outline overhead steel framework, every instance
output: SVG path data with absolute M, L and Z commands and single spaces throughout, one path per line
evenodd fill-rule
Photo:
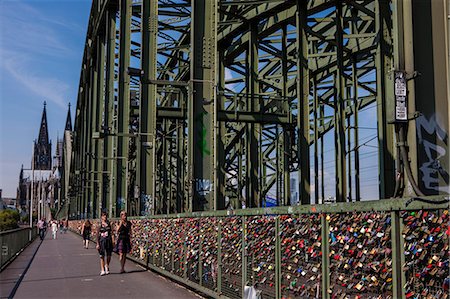
M 71 181 L 70 217 L 98 217 L 100 210 L 105 209 L 115 216 L 120 209 L 127 209 L 131 215 L 159 214 L 265 206 L 270 195 L 278 205 L 289 205 L 296 201 L 295 189 L 301 204 L 320 203 L 329 195 L 339 202 L 361 200 L 362 155 L 373 156 L 379 198 L 387 198 L 399 193 L 410 182 L 402 174 L 407 162 L 400 162 L 395 135 L 403 125 L 389 123 L 394 120 L 394 70 L 407 70 L 409 58 L 413 57 L 406 44 L 413 33 L 404 31 L 411 19 L 410 2 L 378 0 L 162 0 L 93 0 L 83 59 L 76 114 Z M 412 149 L 412 175 L 418 175 L 415 149 Z M 360 152 L 366 145 L 377 147 L 371 151 Z

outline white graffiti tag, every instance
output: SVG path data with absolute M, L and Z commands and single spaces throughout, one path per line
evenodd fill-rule
M 428 120 L 423 115 L 418 118 L 416 123 L 417 127 L 417 132 L 419 144 L 423 145 L 423 148 L 427 159 L 419 168 L 422 174 L 422 181 L 426 189 L 441 192 L 449 193 L 449 185 L 448 187 L 449 176 L 448 172 L 441 164 L 440 159 L 446 155 L 446 148 L 435 143 L 437 138 L 438 139 L 447 145 L 447 133 L 436 121 L 435 115 Z M 432 143 L 424 136 L 425 131 L 431 137 Z M 440 185 L 440 177 L 442 178 L 446 185 Z

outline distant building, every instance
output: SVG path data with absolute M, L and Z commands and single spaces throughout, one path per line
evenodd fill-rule
M 37 141 L 35 139 L 34 146 L 34 156 L 32 161 L 35 170 L 51 170 L 52 168 L 51 142 L 49 139 L 47 119 L 46 112 L 46 104 L 44 101 L 44 105 L 41 122 L 39 133 Z
M 39 133 L 38 139 L 34 143 L 34 152 L 31 163 L 31 169 L 26 169 L 22 166 L 19 177 L 19 184 L 17 190 L 17 205 L 20 211 L 25 213 L 29 213 L 30 209 L 37 212 L 42 211 L 41 216 L 47 216 L 45 211 L 46 207 L 57 209 L 61 201 L 61 171 L 63 171 L 63 147 L 64 141 L 57 138 L 56 152 L 52 162 L 51 143 L 49 138 L 46 111 L 46 104 L 44 101 L 44 105 Z M 69 108 L 69 116 L 70 114 L 70 106 Z

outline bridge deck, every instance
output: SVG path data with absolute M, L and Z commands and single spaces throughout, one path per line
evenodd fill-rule
M 118 256 L 113 254 L 110 268 L 111 274 L 104 276 L 100 276 L 99 258 L 92 242 L 89 249 L 83 249 L 81 238 L 69 232 L 65 234 L 59 234 L 56 240 L 51 239 L 51 234 L 47 233 L 46 239 L 42 243 L 32 263 L 13 298 L 148 298 L 200 298 L 198 295 L 160 276 L 146 270 L 131 261 L 127 261 L 125 268 L 127 273 L 119 274 L 119 263 Z

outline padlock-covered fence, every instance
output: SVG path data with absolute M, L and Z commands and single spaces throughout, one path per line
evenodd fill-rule
M 132 242 L 133 246 L 132 259 L 173 279 L 188 285 L 212 297 L 242 298 L 245 286 L 252 286 L 262 292 L 263 298 L 447 298 L 450 277 L 449 270 L 449 203 L 446 197 L 397 199 L 343 204 L 315 205 L 195 213 L 133 218 Z M 81 230 L 81 221 L 73 221 L 69 224 L 73 230 Z M 114 226 L 118 220 L 112 220 Z

